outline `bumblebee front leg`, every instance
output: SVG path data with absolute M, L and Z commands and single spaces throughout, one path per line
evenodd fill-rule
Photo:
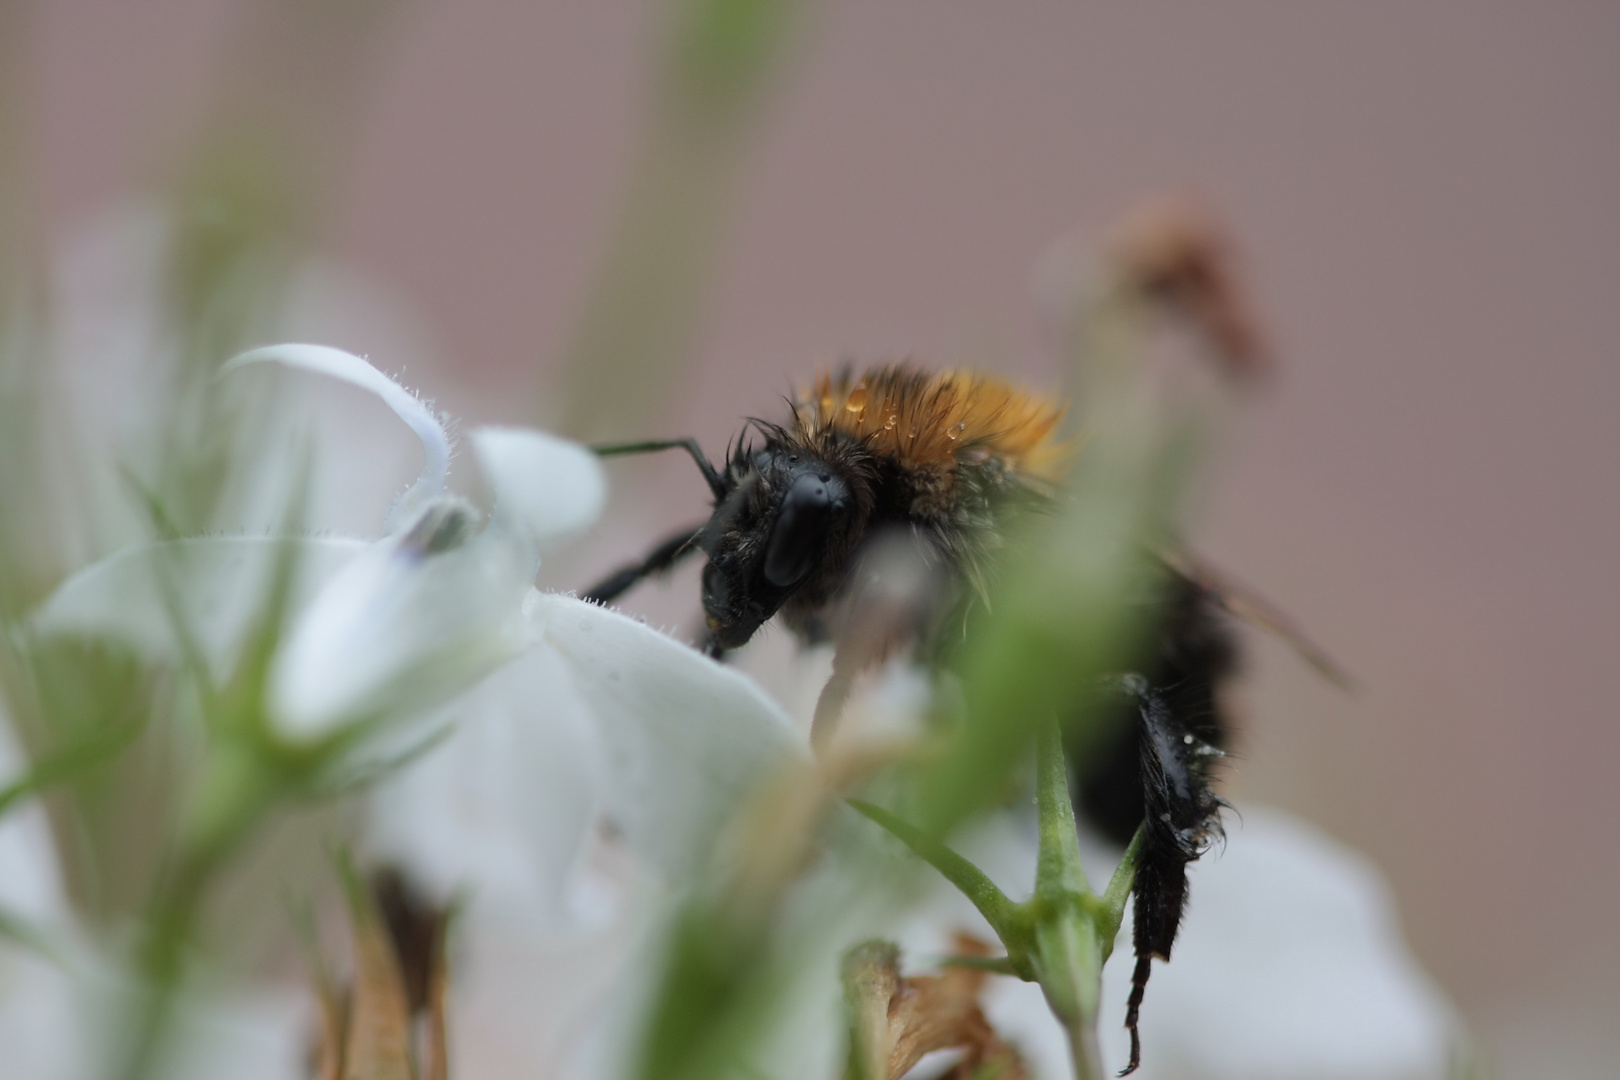
M 724 479 L 719 472 L 707 458 L 694 438 L 687 437 L 679 439 L 655 440 L 631 443 L 594 445 L 590 448 L 599 456 L 616 456 L 649 453 L 676 448 L 683 449 L 692 457 L 717 501 L 723 498 L 728 492 Z
M 597 583 L 582 594 L 582 599 L 604 605 L 614 600 L 645 578 L 668 570 L 685 557 L 700 550 L 695 541 L 703 526 L 691 526 L 661 541 L 643 560 L 622 567 Z

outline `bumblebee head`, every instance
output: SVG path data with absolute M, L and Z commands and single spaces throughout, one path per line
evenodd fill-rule
M 718 499 L 714 515 L 697 541 L 710 559 L 702 574 L 702 597 L 707 624 L 715 643 L 724 650 L 739 647 L 799 589 L 826 570 L 838 553 L 848 549 L 856 508 L 848 480 L 827 462 L 799 448 L 772 442 L 763 449 L 736 454 L 726 475 L 726 493 Z

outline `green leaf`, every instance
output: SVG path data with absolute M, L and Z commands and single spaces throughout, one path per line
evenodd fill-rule
M 1105 920 L 1104 929 L 1106 936 L 1104 957 L 1111 953 L 1113 940 L 1123 919 L 1124 909 L 1135 883 L 1136 873 L 1146 834 L 1146 824 L 1138 828 L 1114 872 L 1109 883 L 1100 899 L 1100 917 Z
M 34 763 L 20 778 L 0 788 L 0 816 L 4 815 L 13 805 L 26 798 L 38 794 L 51 786 L 78 778 L 119 753 L 133 741 L 144 728 L 147 714 L 142 709 L 129 716 L 115 719 L 105 730 L 93 732 L 82 740 Z

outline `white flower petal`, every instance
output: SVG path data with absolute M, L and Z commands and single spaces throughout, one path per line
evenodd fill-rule
M 375 543 L 333 578 L 296 620 L 273 665 L 270 686 L 271 711 L 282 731 L 295 738 L 315 738 L 344 724 L 386 714 L 419 715 L 448 700 L 522 651 L 531 640 L 522 615 L 523 601 L 538 564 L 527 543 L 489 528 L 470 541 L 439 551 L 443 530 L 461 528 L 467 514 L 453 503 L 430 506 L 409 531 Z
M 599 807 L 600 770 L 595 741 L 562 660 L 549 649 L 533 649 L 485 680 L 455 706 L 457 726 L 446 742 L 378 786 L 372 798 L 367 846 L 370 856 L 400 865 L 441 906 L 464 893 L 477 914 L 569 924 L 582 914 L 570 889 Z
M 1244 807 L 1242 820 L 1229 820 L 1229 841 L 1189 868 L 1189 909 L 1170 963 L 1155 963 L 1142 1011 L 1143 1076 L 1235 1080 L 1440 1080 L 1447 1076 L 1457 1030 L 1452 1011 L 1404 946 L 1386 885 L 1366 861 L 1305 824 L 1273 810 Z M 1130 985 L 1129 919 L 1104 976 L 1102 1032 L 1105 1064 L 1118 1069 L 1128 1058 L 1128 1041 L 1119 1027 Z
M 0 1060 L 5 1060 L 7 1075 L 34 1080 L 74 1080 L 95 1074 L 100 1065 L 92 1040 L 85 1039 L 86 1019 L 82 1006 L 82 996 L 70 975 L 58 961 L 28 948 L 0 940 Z
M 67 923 L 71 911 L 61 877 L 43 804 L 34 798 L 14 806 L 0 816 L 0 912 L 29 920 L 40 926 L 59 926 Z M 5 715 L 0 711 L 0 788 L 12 784 L 25 774 L 29 763 L 11 734 Z
M 1244 806 L 1241 819 L 1228 815 L 1229 840 L 1189 867 L 1189 907 L 1169 963 L 1155 961 L 1141 1013 L 1142 1080 L 1445 1080 L 1458 1027 L 1452 1012 L 1402 942 L 1386 886 L 1370 864 L 1305 823 L 1272 808 Z M 1000 978 L 989 983 L 984 1004 L 993 1027 L 1022 1050 L 1037 1076 L 1069 1075 L 1068 1043 L 1035 984 Z M 1029 815 L 996 814 L 956 841 L 960 850 L 1016 899 L 1026 894 L 1035 869 L 1038 837 Z M 990 929 L 962 894 L 938 878 L 928 901 L 895 932 L 908 958 L 921 960 L 953 951 L 952 936 L 960 928 L 993 941 Z M 1123 1023 L 1134 963 L 1130 908 L 1103 975 L 1098 1023 L 1104 1063 L 1114 1073 L 1128 1061 L 1129 1041 Z M 1101 887 L 1121 852 L 1082 828 L 1082 851 L 1091 881 Z
M 309 993 L 298 987 L 233 988 L 186 995 L 177 1005 L 171 1046 L 154 1073 L 173 1080 L 299 1080 L 308 1077 L 307 1051 L 311 1021 Z
M 42 634 L 78 634 L 119 638 L 152 658 L 173 661 L 180 653 L 174 618 L 181 619 L 215 677 L 223 677 L 239 654 L 244 636 L 265 598 L 275 560 L 283 545 L 293 544 L 296 561 L 291 600 L 294 609 L 368 545 L 363 541 L 335 538 L 205 537 L 127 548 L 76 573 L 60 586 L 33 616 L 33 629 Z
M 472 432 L 472 441 L 495 498 L 494 525 L 516 527 L 538 545 L 581 530 L 598 518 L 606 498 L 606 482 L 598 456 L 582 445 L 528 428 L 484 427 Z
M 220 370 L 227 372 L 250 364 L 268 362 L 328 376 L 369 392 L 377 397 L 411 428 L 421 442 L 425 457 L 424 467 L 417 481 L 397 500 L 389 512 L 388 529 L 393 530 L 413 518 L 419 509 L 443 493 L 449 465 L 451 441 L 442 423 L 421 400 L 362 358 L 333 347 L 308 344 L 282 344 L 249 350 L 229 360 Z
M 667 875 L 678 877 L 707 855 L 716 833 L 748 790 L 808 749 L 782 709 L 750 680 L 643 624 L 603 607 L 556 594 L 535 594 L 530 613 L 548 641 L 567 662 L 581 701 L 590 712 L 605 749 L 607 811 L 637 851 Z

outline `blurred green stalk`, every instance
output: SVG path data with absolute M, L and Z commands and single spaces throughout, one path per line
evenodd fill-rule
M 1069 1041 L 1076 1080 L 1096 1080 L 1104 1075 L 1095 1032 L 1103 964 L 1111 956 L 1134 878 L 1141 834 L 1130 845 L 1101 897 L 1091 891 L 1081 861 L 1061 732 L 1055 720 L 1041 726 L 1035 738 L 1039 849 L 1034 888 L 1030 899 L 1015 904 L 980 870 L 930 834 L 873 805 L 852 799 L 851 805 L 907 845 L 962 891 L 989 923 L 1006 950 L 1005 960 L 994 964 L 996 970 L 1038 983 Z
M 9 719 L 34 764 L 0 793 L 0 812 L 49 789 L 48 809 L 72 901 L 92 932 L 139 911 L 143 925 L 131 961 L 144 984 L 123 1032 L 122 1076 L 160 1072 L 175 998 L 200 950 L 198 920 L 222 877 L 279 809 L 307 796 L 343 747 L 293 748 L 277 742 L 263 713 L 263 675 L 284 615 L 290 548 L 232 684 L 216 688 L 196 655 L 161 673 L 112 640 L 38 639 L 24 620 L 79 558 L 107 542 L 94 535 L 106 517 L 122 521 L 69 474 L 72 454 L 50 404 L 51 298 L 44 294 L 39 211 L 29 183 L 26 4 L 0 0 L 0 685 Z M 352 139 L 345 134 L 383 18 L 401 6 L 393 0 L 253 0 L 225 65 L 226 86 L 194 148 L 159 193 L 169 217 L 160 264 L 162 308 L 148 375 L 163 386 L 162 405 L 147 421 L 144 447 L 122 447 L 119 465 L 159 537 L 202 534 L 222 527 L 227 503 L 267 461 L 258 436 L 273 410 L 213 377 L 221 361 L 270 331 L 296 263 L 312 244 Z M 89 550 L 70 554 L 64 536 L 87 540 Z
M 1163 568 L 1154 553 L 1173 548 L 1175 516 L 1191 479 L 1210 410 L 1206 401 L 1167 401 L 1144 375 L 1143 363 L 1155 321 L 1165 313 L 1186 317 L 1229 372 L 1253 362 L 1252 339 L 1230 331 L 1246 326 L 1213 229 L 1185 206 L 1159 205 L 1131 220 L 1085 300 L 1075 371 L 1085 383 L 1079 460 L 1053 511 L 1012 536 L 989 604 L 976 615 L 961 646 L 946 662 L 961 675 L 962 716 L 945 716 L 948 694 L 939 697 L 940 750 L 902 767 L 892 779 L 909 820 L 866 802 L 852 804 L 933 865 L 973 901 L 1008 949 L 998 969 L 1038 983 L 1069 1038 L 1076 1075 L 1086 1080 L 1101 1076 L 1095 1029 L 1102 964 L 1111 953 L 1134 878 L 1140 833 L 1102 896 L 1090 892 L 1080 861 L 1064 753 L 1085 756 L 1116 713 L 1103 704 L 1109 677 L 1133 670 L 1144 646 Z M 832 918 L 792 924 L 781 896 L 741 920 L 727 918 L 728 884 L 719 876 L 708 899 L 686 911 L 656 1001 L 641 1076 L 708 1076 L 743 1059 L 776 1006 L 763 998 L 787 985 L 761 982 L 757 971 L 801 948 L 831 947 Z M 1041 853 L 1032 897 L 1017 905 L 944 842 L 951 832 L 1019 787 L 1019 768 L 1034 750 Z M 859 883 L 866 896 L 903 901 L 894 874 L 871 873 Z M 829 843 L 828 860 L 845 859 L 852 874 L 876 869 Z M 817 843 L 815 838 L 783 834 L 781 844 Z
M 632 172 L 631 185 L 609 241 L 605 266 L 587 303 L 580 332 L 567 358 L 562 389 L 563 414 L 545 419 L 573 436 L 589 439 L 645 435 L 655 409 L 665 401 L 693 351 L 703 300 L 709 288 L 750 124 L 760 106 L 787 42 L 800 0 L 683 0 L 676 10 L 660 65 L 654 117 Z

